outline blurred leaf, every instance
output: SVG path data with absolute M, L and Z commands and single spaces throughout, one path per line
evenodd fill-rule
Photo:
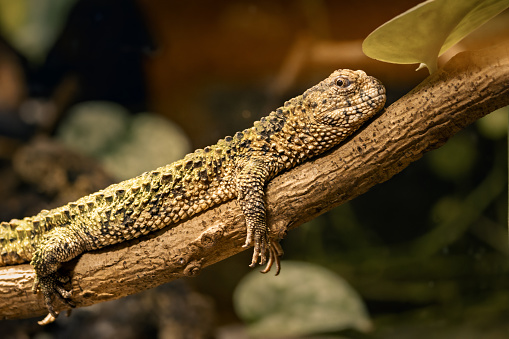
M 187 136 L 181 128 L 170 120 L 152 113 L 141 113 L 134 116 L 130 121 L 129 136 L 112 152 L 104 156 L 102 160 L 106 169 L 120 179 L 128 179 L 142 173 L 173 162 L 179 160 L 188 153 L 192 151 L 190 142 Z
M 430 214 L 434 223 L 439 224 L 437 223 L 442 223 L 449 222 L 458 216 L 462 211 L 462 204 L 460 200 L 456 197 L 450 196 L 445 196 L 438 200 L 433 206 Z
M 507 135 L 507 127 L 509 123 L 509 106 L 506 106 L 497 110 L 482 118 L 477 121 L 476 124 L 479 131 L 483 136 L 489 139 L 496 140 L 503 138 Z
M 0 0 L 0 25 L 2 33 L 9 42 L 24 55 L 33 61 L 42 61 L 62 28 L 66 20 L 67 14 L 77 0 Z
M 331 271 L 319 266 L 307 263 L 284 261 L 280 276 L 261 275 L 257 272 L 251 272 L 240 282 L 234 293 L 234 305 L 237 313 L 248 325 L 249 334 L 253 336 L 294 336 L 328 332 L 351 328 L 366 332 L 370 330 L 372 325 L 361 299 L 354 289 L 343 279 Z
M 118 141 L 124 137 L 128 126 L 129 112 L 122 106 L 115 103 L 104 101 L 90 101 L 77 104 L 71 107 L 57 132 L 57 136 L 64 144 L 73 149 L 94 157 L 100 157 L 111 150 Z
M 64 145 L 99 159 L 109 173 L 119 180 L 124 180 L 180 159 L 187 153 L 191 151 L 191 145 L 188 138 L 181 128 L 169 120 L 151 113 L 141 113 L 133 116 L 122 106 L 115 103 L 104 101 L 90 101 L 77 104 L 70 109 L 66 118 L 62 123 L 57 132 L 57 137 Z
M 438 57 L 468 34 L 505 9 L 509 7 L 509 0 L 429 0 L 418 5 L 382 25 L 370 34 L 363 42 L 363 50 L 366 55 L 378 60 L 394 63 L 404 64 L 421 63 L 420 69 L 424 65 L 432 73 L 437 70 L 437 61 Z
M 17 1 L 7 0 L 0 0 L 0 26 L 3 34 L 8 36 L 12 34 L 22 23 L 26 21 L 27 11 L 27 2 L 22 0 Z
M 434 173 L 441 178 L 454 181 L 467 175 L 471 170 L 477 158 L 477 153 L 472 140 L 466 133 L 460 133 L 452 138 L 443 146 L 429 153 L 427 158 L 430 166 Z

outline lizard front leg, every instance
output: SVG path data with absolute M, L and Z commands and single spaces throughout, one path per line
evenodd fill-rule
M 245 217 L 247 230 L 246 242 L 243 247 L 247 247 L 253 244 L 254 250 L 252 260 L 250 267 L 254 267 L 259 260 L 260 265 L 267 264 L 266 268 L 261 272 L 265 273 L 269 271 L 274 263 L 277 269 L 276 275 L 280 269 L 280 257 L 283 253 L 282 249 L 278 241 L 269 237 L 266 219 L 266 212 L 264 198 L 264 189 L 270 173 L 269 166 L 259 159 L 253 158 L 247 162 L 238 175 L 236 180 L 237 186 L 237 199 Z
M 71 228 L 65 227 L 56 227 L 45 235 L 37 247 L 33 255 L 31 263 L 35 270 L 36 276 L 33 287 L 33 293 L 41 292 L 43 296 L 45 304 L 52 317 L 56 318 L 58 314 L 54 309 L 54 299 L 57 298 L 64 302 L 68 307 L 75 307 L 74 303 L 70 300 L 71 296 L 71 291 L 67 291 L 62 285 L 69 278 L 59 274 L 58 270 L 61 264 L 74 258 L 85 250 L 82 239 Z

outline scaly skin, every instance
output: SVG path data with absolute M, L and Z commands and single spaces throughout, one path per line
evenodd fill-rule
M 197 150 L 179 161 L 114 185 L 61 207 L 49 211 L 44 210 L 35 216 L 1 223 L 0 232 L 0 266 L 16 264 L 30 261 L 36 272 L 34 291 L 41 290 L 49 312 L 54 318 L 58 314 L 53 310 L 52 298 L 58 297 L 72 306 L 71 293 L 62 287 L 62 280 L 57 271 L 61 263 L 71 260 L 82 253 L 132 239 L 162 228 L 174 225 L 214 206 L 236 198 L 245 216 L 247 231 L 245 247 L 255 245 L 251 265 L 266 264 L 265 273 L 276 263 L 279 272 L 279 257 L 282 253 L 278 241 L 268 237 L 264 197 L 264 189 L 268 181 L 284 170 L 291 168 L 337 145 L 382 108 L 386 100 L 384 87 L 379 81 L 361 71 L 338 70 L 317 85 L 309 89 L 302 95 L 287 101 L 284 106 L 254 124 L 252 128 L 218 141 L 215 145 Z

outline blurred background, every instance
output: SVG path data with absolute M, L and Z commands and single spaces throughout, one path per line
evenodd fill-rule
M 420 2 L 415 0 L 365 1 L 302 0 L 278 1 L 54 0 L 0 0 L 0 221 L 20 218 L 64 204 L 109 185 L 179 159 L 185 154 L 244 128 L 340 68 L 362 69 L 383 81 L 388 91 L 388 105 L 409 91 L 429 74 L 424 70 L 415 73 L 416 65 L 394 65 L 371 60 L 362 54 L 361 41 L 377 27 Z M 47 327 L 37 326 L 36 319 L 0 321 L 0 336 L 7 338 L 246 338 L 250 336 L 298 338 L 505 338 L 509 336 L 509 276 L 507 224 L 507 144 L 508 108 L 496 111 L 458 134 L 440 149 L 429 153 L 389 181 L 376 186 L 362 196 L 292 231 L 282 243 L 285 250 L 282 276 L 262 275 L 249 269 L 250 250 L 204 270 L 197 278 L 181 280 L 123 299 L 74 310 L 71 318 L 62 317 Z M 507 10 L 467 37 L 440 59 L 442 63 L 459 51 L 486 47 L 509 38 L 509 14 Z

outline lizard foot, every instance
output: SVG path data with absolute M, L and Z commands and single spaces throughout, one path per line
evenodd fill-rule
M 64 288 L 62 284 L 68 281 L 68 277 L 62 276 L 56 272 L 42 277 L 37 276 L 35 280 L 34 285 L 32 289 L 34 293 L 41 292 L 44 298 L 44 301 L 49 313 L 49 314 L 42 322 L 43 324 L 47 324 L 54 321 L 58 315 L 58 312 L 54 311 L 53 302 L 54 297 L 59 299 L 69 307 L 74 308 L 75 304 L 70 300 L 72 293 Z
M 260 266 L 266 264 L 266 267 L 260 273 L 268 273 L 271 269 L 274 264 L 276 265 L 276 275 L 278 275 L 281 267 L 280 262 L 280 258 L 283 254 L 283 250 L 279 242 L 272 239 L 267 239 L 267 237 L 255 237 L 254 244 L 254 248 L 251 265 L 250 263 L 249 267 L 255 267 L 258 262 L 258 258 L 260 258 L 259 262 Z M 248 247 L 251 243 L 249 236 L 244 246 L 242 247 Z

